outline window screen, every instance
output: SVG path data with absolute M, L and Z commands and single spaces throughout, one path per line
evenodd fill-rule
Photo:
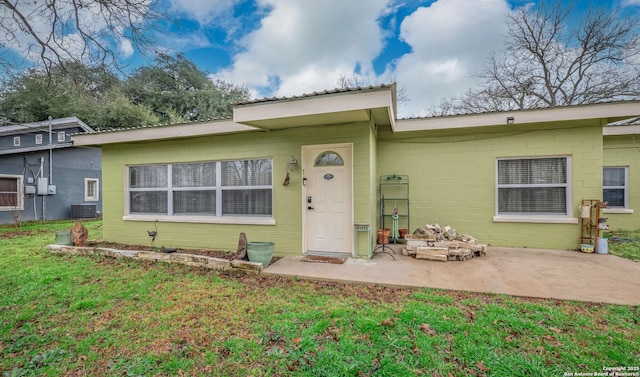
M 608 207 L 627 208 L 628 187 L 627 184 L 628 171 L 628 167 L 605 167 L 603 170 L 603 200 L 608 203 Z
M 21 188 L 22 184 L 21 177 L 6 176 L 2 176 L 0 179 L 0 210 L 11 210 L 22 209 L 23 204 L 22 201 Z
M 270 189 L 247 189 L 243 190 L 227 190 L 223 191 L 223 215 L 271 215 L 272 211 L 272 193 Z
M 197 191 L 186 190 L 182 191 L 173 191 L 173 198 L 174 214 L 205 214 L 216 215 L 216 192 L 212 190 L 203 190 Z
M 271 185 L 272 169 L 272 165 L 271 160 L 263 159 L 258 160 L 228 161 L 222 162 L 222 186 L 256 186 Z
M 146 166 L 134 166 L 129 168 L 130 182 L 130 188 L 156 188 L 167 187 L 167 165 L 150 165 Z
M 171 216 L 191 215 L 210 216 L 272 216 L 272 159 L 255 159 L 253 160 L 220 161 L 158 165 L 129 166 L 129 213 L 165 214 Z
M 216 164 L 213 162 L 208 162 L 204 163 L 176 164 L 172 164 L 172 177 L 173 187 L 211 187 L 215 186 L 216 170 Z
M 497 173 L 497 205 L 499 214 L 567 214 L 568 176 L 568 158 L 564 157 L 557 158 L 543 158 L 509 159 L 498 160 Z
M 168 214 L 167 191 L 135 191 L 130 193 L 130 212 L 133 213 Z

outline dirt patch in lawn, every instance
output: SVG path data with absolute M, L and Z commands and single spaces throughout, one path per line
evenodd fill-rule
M 45 230 L 14 230 L 0 231 L 0 239 L 13 239 L 19 237 L 29 237 L 41 234 L 47 233 L 51 233 L 51 230 Z

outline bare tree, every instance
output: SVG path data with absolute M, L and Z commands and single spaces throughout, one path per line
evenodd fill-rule
M 363 87 L 378 85 L 381 84 L 373 84 L 368 80 L 359 75 L 353 74 L 350 79 L 344 73 L 340 75 L 337 81 L 337 88 L 343 89 Z M 396 89 L 396 98 L 397 102 L 410 102 L 410 97 L 407 93 L 405 87 L 401 87 Z
M 150 0 L 0 0 L 0 42 L 0 65 L 6 68 L 15 66 L 15 56 L 13 60 L 7 52 L 11 51 L 40 66 L 48 73 L 55 66 L 63 67 L 70 62 L 90 65 L 94 64 L 107 65 L 119 68 L 118 56 L 132 53 L 134 48 L 143 52 L 151 50 L 154 45 L 150 31 L 155 21 L 161 18 L 161 14 L 150 6 Z
M 479 89 L 471 89 L 460 97 L 443 99 L 438 107 L 429 111 L 435 115 L 482 112 L 584 104 L 636 98 L 640 97 L 640 39 L 638 35 L 639 20 L 631 17 L 624 18 L 615 12 L 601 8 L 588 10 L 576 28 L 569 28 L 567 24 L 571 9 L 562 7 L 560 0 L 549 2 L 543 1 L 534 8 L 530 6 L 518 9 L 506 16 L 508 27 L 505 46 L 502 52 L 492 54 L 479 77 L 484 81 Z

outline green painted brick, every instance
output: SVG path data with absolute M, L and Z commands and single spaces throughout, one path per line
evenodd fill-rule
M 138 244 L 150 244 L 146 231 L 154 228 L 152 222 L 124 221 L 124 198 L 126 166 L 136 164 L 181 162 L 255 158 L 273 158 L 273 191 L 275 226 L 258 225 L 200 224 L 194 223 L 158 222 L 159 234 L 155 244 L 180 247 L 202 247 L 234 250 L 237 246 L 239 232 L 245 232 L 249 240 L 275 240 L 277 254 L 300 254 L 302 250 L 302 228 L 301 224 L 302 206 L 301 168 L 290 173 L 290 186 L 281 186 L 287 171 L 287 163 L 292 155 L 301 160 L 301 146 L 306 145 L 346 143 L 352 143 L 354 148 L 354 191 L 358 205 L 354 208 L 354 218 L 372 222 L 377 216 L 373 211 L 378 207 L 370 205 L 373 192 L 370 188 L 374 179 L 373 175 L 371 144 L 373 139 L 368 122 L 353 125 L 295 128 L 282 131 L 203 137 L 191 139 L 152 142 L 141 144 L 120 144 L 103 146 L 103 176 L 110 178 L 103 180 L 104 222 L 104 237 L 111 241 Z
M 375 241 L 379 219 L 378 176 L 390 174 L 405 174 L 411 177 L 411 228 L 434 222 L 455 227 L 461 232 L 472 234 L 484 242 L 499 246 L 566 249 L 576 248 L 578 244 L 579 226 L 571 224 L 495 223 L 495 169 L 497 157 L 571 156 L 571 188 L 572 208 L 576 209 L 582 198 L 599 199 L 602 194 L 602 166 L 626 163 L 630 166 L 630 185 L 640 185 L 640 151 L 628 140 L 609 138 L 603 143 L 601 125 L 596 122 L 586 122 L 579 128 L 566 127 L 562 124 L 531 125 L 526 128 L 494 128 L 489 132 L 472 134 L 463 130 L 413 133 L 407 138 L 386 131 L 378 133 L 373 126 L 367 123 L 348 125 L 294 128 L 280 131 L 217 136 L 139 144 L 105 145 L 103 151 L 103 182 L 105 239 L 130 243 L 150 243 L 145 231 L 152 228 L 153 223 L 124 221 L 124 176 L 127 164 L 163 163 L 268 157 L 273 159 L 273 189 L 275 226 L 177 223 L 161 223 L 157 245 L 164 241 L 180 246 L 206 247 L 235 250 L 239 232 L 245 232 L 250 240 L 275 241 L 277 254 L 298 254 L 302 252 L 302 207 L 301 168 L 290 173 L 291 184 L 285 188 L 281 183 L 287 171 L 287 164 L 291 156 L 300 159 L 302 145 L 353 143 L 354 222 L 372 224 L 370 243 Z M 611 221 L 625 228 L 638 228 L 637 215 L 611 215 Z M 366 233 L 358 233 L 358 255 L 366 255 L 367 247 Z M 640 200 L 632 195 L 631 205 L 640 211 Z
M 472 234 L 484 242 L 499 246 L 566 249 L 573 249 L 578 246 L 579 228 L 576 224 L 494 223 L 495 212 L 495 179 L 496 159 L 501 157 L 572 156 L 572 207 L 577 207 L 581 198 L 601 198 L 602 153 L 592 156 L 592 149 L 602 149 L 602 132 L 600 127 L 586 127 L 578 131 L 564 128 L 538 130 L 532 125 L 533 130 L 522 134 L 514 134 L 506 129 L 503 134 L 479 135 L 473 140 L 469 140 L 467 135 L 451 135 L 442 143 L 426 138 L 419 148 L 415 139 L 385 140 L 378 144 L 378 175 L 389 174 L 406 174 L 410 176 L 412 217 L 411 222 L 417 227 L 430 222 L 453 226 L 461 232 Z M 398 164 L 397 161 L 411 161 L 411 164 Z M 579 155 L 588 156 L 588 159 L 579 159 Z M 462 141 L 453 148 L 456 139 Z

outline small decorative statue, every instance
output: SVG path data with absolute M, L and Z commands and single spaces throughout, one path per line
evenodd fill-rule
M 70 239 L 74 246 L 83 246 L 88 237 L 88 231 L 86 227 L 79 222 L 76 222 L 74 226 L 71 229 Z

